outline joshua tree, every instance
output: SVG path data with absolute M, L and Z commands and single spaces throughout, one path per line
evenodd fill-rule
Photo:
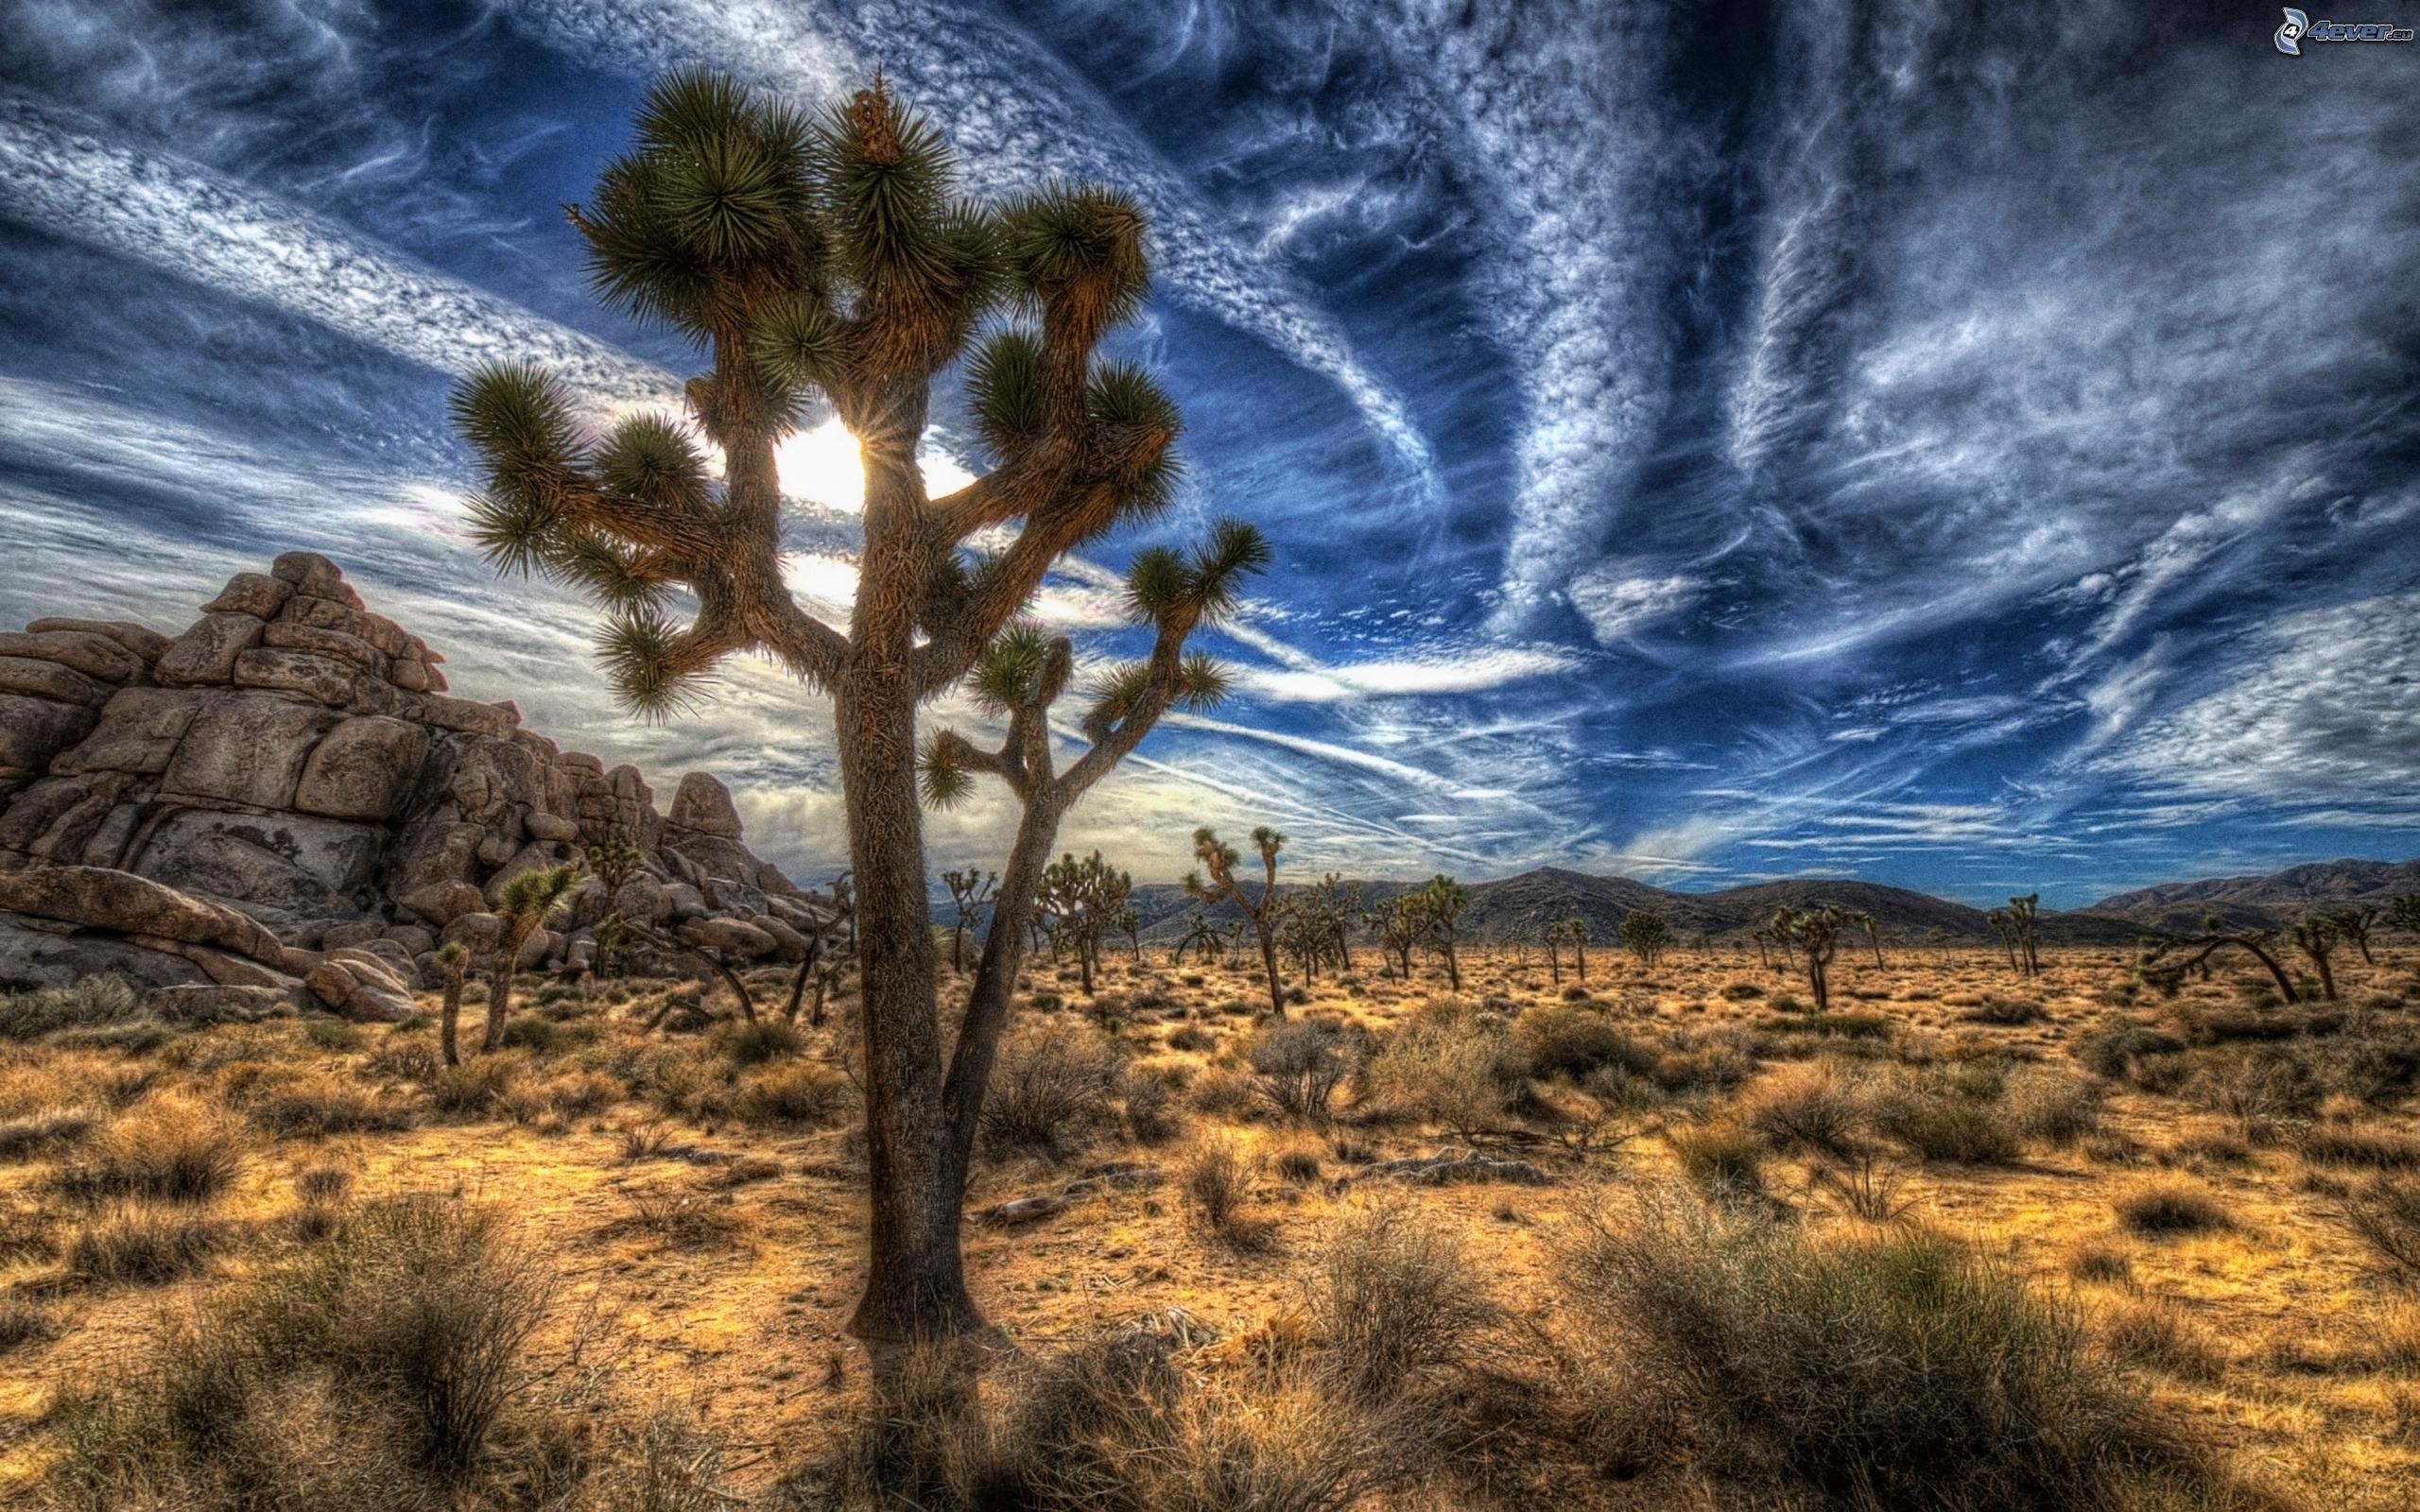
M 1807 977 L 1817 1013 L 1829 1011 L 1828 969 L 1836 954 L 1840 933 L 1849 923 L 1851 916 L 1832 903 L 1824 903 L 1804 911 L 1785 905 L 1777 909 L 1769 927 L 1774 938 L 1800 957 Z
M 1267 825 L 1253 830 L 1251 839 L 1264 868 L 1264 885 L 1256 901 L 1245 891 L 1234 874 L 1242 855 L 1207 827 L 1196 830 L 1193 839 L 1195 854 L 1201 867 L 1185 877 L 1184 885 L 1189 895 L 1213 904 L 1232 899 L 1257 937 L 1274 1017 L 1285 1019 L 1284 993 L 1274 939 L 1278 915 L 1276 893 L 1276 862 L 1286 837 Z
M 483 1052 L 493 1052 L 501 1046 L 510 1005 L 514 974 L 519 956 L 531 936 L 562 907 L 579 878 L 577 869 L 570 865 L 533 868 L 511 877 L 502 887 L 496 911 L 502 922 L 497 944 L 491 996 L 482 1045 Z
M 971 923 L 985 903 L 992 901 L 996 891 L 998 877 L 997 872 L 978 873 L 973 869 L 952 870 L 942 873 L 943 883 L 950 895 L 956 915 L 952 932 L 951 960 L 954 972 L 962 975 L 964 971 L 964 941 Z
M 1774 932 L 1769 927 L 1759 927 L 1751 932 L 1758 954 L 1760 967 L 1771 969 L 1772 965 L 1769 945 L 1774 941 Z
M 1327 960 L 1341 973 L 1349 974 L 1354 970 L 1348 938 L 1353 919 L 1360 912 L 1361 891 L 1359 885 L 1346 883 L 1339 873 L 1329 872 L 1317 885 L 1302 890 L 1294 901 L 1305 923 L 1313 962 Z
M 1188 916 L 1185 930 L 1171 951 L 1170 966 L 1181 965 L 1186 950 L 1198 944 L 1205 960 L 1222 959 L 1226 936 L 1211 924 L 1205 913 L 1196 910 Z
M 2420 936 L 2420 894 L 2403 894 L 2391 899 L 2386 907 L 2386 918 L 2392 925 L 2407 934 Z
M 1546 951 L 1552 983 L 1558 987 L 1561 983 L 1561 943 L 1565 934 L 1565 922 L 1556 921 L 1546 924 L 1539 936 Z
M 602 882 L 609 905 L 623 885 L 646 865 L 645 852 L 623 837 L 617 834 L 610 838 L 585 847 L 583 851 L 588 870 Z
M 2318 975 L 2325 1000 L 2331 1002 L 2339 1000 L 2332 967 L 2333 953 L 2343 935 L 2334 915 L 2321 913 L 2309 915 L 2290 925 L 2287 932 L 2287 939 L 2311 962 Z M 2289 1002 L 2294 995 L 2288 993 Z
M 2204 933 L 2195 937 L 2159 941 L 2148 945 L 2138 966 L 2143 975 L 2164 990 L 2173 991 L 2187 971 L 2200 969 L 2207 976 L 2207 960 L 2217 950 L 2231 947 L 2249 953 L 2269 971 L 2283 1001 L 2290 1004 L 2299 996 L 2293 984 L 2260 935 L 2246 933 L 2228 933 L 2219 930 L 2214 916 L 2204 919 Z M 2159 964 L 2172 953 L 2187 950 L 2196 952 L 2190 957 L 2163 969 Z
M 1620 927 L 1620 935 L 1624 944 L 1646 969 L 1653 970 L 1668 947 L 1670 934 L 1668 925 L 1662 914 L 1651 910 L 1635 909 L 1625 915 Z
M 1586 959 L 1585 951 L 1588 935 L 1588 925 L 1583 918 L 1575 916 L 1564 920 L 1563 928 L 1573 948 L 1577 976 L 1583 984 L 1586 979 Z
M 1878 922 L 1871 912 L 1858 912 L 1853 917 L 1853 920 L 1868 940 L 1877 968 L 1882 967 L 1885 963 L 1879 940 Z
M 2011 898 L 2005 919 L 2004 929 L 2014 963 L 2021 975 L 2028 978 L 2038 976 L 2042 970 L 2037 946 L 2038 893 Z
M 1364 921 L 1376 935 L 1386 971 L 1392 971 L 1408 981 L 1411 973 L 1411 954 L 1425 929 L 1416 893 L 1406 893 L 1391 898 L 1364 916 Z
M 1132 885 L 1131 875 L 1111 868 L 1098 850 L 1080 861 L 1071 851 L 1044 870 L 1037 895 L 1038 907 L 1049 919 L 1054 943 L 1063 941 L 1076 952 L 1083 993 L 1093 995 L 1102 939 L 1125 911 Z
M 1422 937 L 1445 964 L 1453 991 L 1461 990 L 1457 945 L 1459 919 L 1468 902 L 1463 887 L 1452 878 L 1441 873 L 1411 897 L 1416 918 L 1420 925 Z
M 1102 337 L 1136 314 L 1148 291 L 1143 214 L 1132 199 L 1105 187 L 1054 182 L 996 207 L 962 198 L 952 156 L 934 129 L 875 81 L 819 121 L 714 74 L 678 73 L 654 84 L 638 112 L 635 147 L 605 169 L 592 202 L 568 213 L 589 249 L 593 284 L 617 309 L 683 334 L 703 349 L 709 368 L 687 386 L 685 417 L 633 416 L 591 438 L 561 383 L 524 364 L 483 369 L 458 394 L 458 421 L 486 464 L 487 489 L 471 512 L 474 535 L 500 565 L 574 582 L 608 608 L 604 666 L 627 703 L 657 716 L 681 710 L 724 657 L 759 652 L 830 699 L 856 888 L 871 1212 L 868 1285 L 850 1328 L 876 1347 L 967 1333 L 982 1325 L 964 1285 L 959 1229 L 965 1171 L 1033 892 L 1065 808 L 1129 752 L 1170 702 L 1215 693 L 1215 671 L 1180 655 L 1192 626 L 1224 609 L 1230 571 L 1266 559 L 1255 536 L 1231 525 L 1197 561 L 1147 552 L 1129 579 L 1134 610 L 1158 632 L 1149 662 L 1113 679 L 1084 723 L 1093 747 L 1062 775 L 1030 758 L 1066 669 L 1063 642 L 1000 643 L 1052 565 L 1072 549 L 1166 504 L 1175 482 L 1176 407 L 1142 370 L 1098 356 Z M 919 804 L 917 708 L 978 670 L 1014 696 L 1009 747 L 990 754 L 936 736 L 922 796 L 947 799 L 969 765 L 1003 776 L 1025 804 L 1016 850 L 1002 876 L 1011 927 L 994 929 L 956 1047 L 944 1058 Z M 855 606 L 845 629 L 815 618 L 786 589 L 775 442 L 826 402 L 858 441 L 866 472 Z M 936 376 L 963 358 L 975 425 L 998 465 L 952 494 L 930 498 L 917 460 Z
M 2371 937 L 2385 911 L 2375 905 L 2360 904 L 2329 911 L 2324 916 L 2338 932 L 2341 937 L 2350 941 L 2356 946 L 2365 964 L 2376 965 L 2371 946 Z
M 466 972 L 471 961 L 471 952 L 460 941 L 447 941 L 436 951 L 433 961 L 441 977 L 442 988 L 440 1021 L 440 1042 L 442 1064 L 449 1067 L 458 1065 L 458 1022 Z

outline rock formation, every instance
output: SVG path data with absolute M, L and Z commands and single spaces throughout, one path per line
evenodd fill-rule
M 593 925 L 614 911 L 734 957 L 799 958 L 828 914 L 747 849 L 731 794 L 710 773 L 686 773 L 666 816 L 637 768 L 566 750 L 522 726 L 516 707 L 450 696 L 440 653 L 365 604 L 325 557 L 291 552 L 265 574 L 241 573 L 174 639 L 132 623 L 44 618 L 0 639 L 0 979 L 51 984 L 108 970 L 157 989 L 160 1005 L 208 1015 L 255 1011 L 275 993 L 306 994 L 353 1017 L 400 1017 L 428 955 L 441 939 L 492 940 L 498 891 L 518 871 L 581 858 L 586 845 L 635 846 L 644 864 L 613 897 L 591 876 L 555 927 L 533 936 L 523 968 L 590 959 Z

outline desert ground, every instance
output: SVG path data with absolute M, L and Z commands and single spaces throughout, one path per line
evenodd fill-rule
M 1170 964 L 1166 946 L 1109 950 L 1093 997 L 1046 956 L 1028 968 L 969 1205 L 971 1282 L 1003 1338 L 965 1422 L 967 1463 L 1038 1444 L 1034 1384 L 1104 1339 L 1149 1336 L 1193 1386 L 1185 1427 L 1153 1439 L 1155 1492 L 1097 1487 L 1043 1504 L 1320 1506 L 2273 1505 L 2357 1509 L 2411 1506 L 2420 1474 L 2420 1143 L 2407 1110 L 2420 1065 L 2420 950 L 2397 940 L 2339 966 L 2340 1002 L 2278 1003 L 2265 974 L 2226 962 L 2163 993 L 2121 949 L 2052 949 L 2031 981 L 1985 943 L 1841 954 L 1829 1014 L 1809 1011 L 1802 980 L 1747 945 L 1695 945 L 1651 967 L 1601 945 L 1555 980 L 1541 951 L 1465 947 L 1459 993 L 1439 962 L 1396 980 L 1365 947 L 1350 973 L 1303 986 L 1284 1026 L 1269 1020 L 1256 958 Z M 0 1502 L 95 1506 L 207 1504 L 678 1507 L 844 1505 L 882 1425 L 846 1321 L 862 1279 L 864 1172 L 845 988 L 821 1026 L 779 1022 L 780 972 L 760 973 L 767 1022 L 738 1023 L 728 990 L 695 982 L 527 979 L 505 1051 L 474 1053 L 483 995 L 472 988 L 461 1067 L 439 1065 L 435 1009 L 390 1026 L 313 1018 L 171 1031 L 102 987 L 9 999 L 0 1049 Z M 2033 1337 L 2153 1444 L 2099 1492 L 1931 1483 L 1840 1469 L 1824 1446 L 1705 1392 L 1728 1381 L 1641 1269 L 1762 1243 L 1805 1256 L 1891 1246 L 1951 1258 L 1957 1284 L 2020 1307 Z M 275 1445 L 160 1448 L 199 1338 L 247 1336 L 248 1301 L 348 1246 L 376 1254 L 415 1211 L 458 1242 L 440 1295 L 498 1291 L 511 1343 L 475 1463 L 439 1481 L 383 1468 L 337 1383 L 235 1417 L 277 1424 Z M 1872 1361 L 1811 1365 L 1819 1388 L 1856 1393 Z M 372 1287 L 373 1308 L 408 1305 L 409 1277 Z M 1332 1368 L 1350 1350 L 1368 1391 L 1356 1398 Z M 1750 1342 L 1788 1355 L 1787 1317 Z M 1403 1336 L 1352 1345 L 1357 1317 Z M 209 1478 L 249 1454 L 246 1485 Z

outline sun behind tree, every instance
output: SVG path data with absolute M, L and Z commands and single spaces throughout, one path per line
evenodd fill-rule
M 983 1326 L 964 1285 L 959 1222 L 974 1131 L 1020 953 L 986 951 L 965 1026 L 944 1064 L 919 799 L 954 799 L 975 768 L 1005 778 L 1027 812 L 991 936 L 1015 944 L 1033 891 L 1015 862 L 1046 859 L 1059 817 L 1176 702 L 1208 704 L 1224 690 L 1215 666 L 1180 652 L 1187 635 L 1233 609 L 1236 579 L 1264 566 L 1268 551 L 1249 526 L 1227 521 L 1194 553 L 1144 552 L 1129 580 L 1131 617 L 1154 635 L 1150 658 L 1104 675 L 1080 728 L 1091 749 L 1063 773 L 1050 769 L 1046 711 L 1067 684 L 1068 644 L 1015 622 L 1053 564 L 1076 546 L 1167 506 L 1177 480 L 1177 408 L 1146 371 L 1097 354 L 1103 336 L 1136 314 L 1149 289 L 1141 208 L 1115 189 L 1061 182 L 998 207 L 962 197 L 953 158 L 931 126 L 895 101 L 881 78 L 818 118 L 710 73 L 675 73 L 652 86 L 638 112 L 636 146 L 606 167 L 592 201 L 568 213 L 587 245 L 593 286 L 614 308 L 689 336 L 709 364 L 686 387 L 685 417 L 635 416 L 591 436 L 563 385 L 527 363 L 487 367 L 457 392 L 456 420 L 485 463 L 488 486 L 472 509 L 473 535 L 501 569 L 540 573 L 584 590 L 608 612 L 600 654 L 614 690 L 633 711 L 658 717 L 685 709 L 724 657 L 761 653 L 832 699 L 856 894 L 872 1211 L 868 1289 L 850 1326 L 872 1345 L 959 1335 Z M 865 540 L 846 630 L 809 614 L 786 587 L 775 447 L 826 401 L 861 446 Z M 961 359 L 977 427 L 998 465 L 952 493 L 932 499 L 917 461 L 936 376 Z M 973 673 L 988 704 L 1011 714 L 1011 745 L 997 753 L 938 735 L 919 764 L 917 709 Z M 977 328 L 1003 308 L 1014 316 L 975 343 Z

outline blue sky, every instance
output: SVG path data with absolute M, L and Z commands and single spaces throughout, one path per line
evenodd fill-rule
M 840 864 L 827 713 L 765 666 L 735 665 L 701 716 L 649 730 L 612 712 L 586 660 L 587 610 L 548 589 L 497 580 L 459 533 L 469 460 L 443 422 L 451 377 L 492 354 L 537 355 L 606 407 L 661 401 L 692 357 L 594 305 L 558 205 L 585 197 L 653 69 L 706 62 L 808 101 L 833 98 L 879 62 L 963 149 L 974 186 L 1005 195 L 1060 171 L 1123 183 L 1152 211 L 1158 294 L 1121 349 L 1158 370 L 1186 409 L 1188 485 L 1172 516 L 1071 562 L 1038 607 L 1091 654 L 1114 654 L 1113 576 L 1136 546 L 1239 512 L 1266 528 L 1281 561 L 1221 651 L 1240 691 L 1213 719 L 1170 722 L 1067 826 L 1149 881 L 1178 875 L 1192 825 L 1278 824 L 1305 870 L 1489 877 L 1549 862 L 1697 888 L 1792 874 L 1857 875 L 1979 901 L 2038 887 L 2061 904 L 2151 881 L 2420 846 L 2420 46 L 2271 47 L 2277 13 L 2257 6 L 1318 4 L 501 0 L 486 5 L 0 3 L 0 619 L 99 610 L 181 626 L 219 576 L 297 545 L 336 556 L 370 597 L 447 650 L 458 691 L 519 700 L 534 727 L 658 776 L 704 764 L 734 782 L 758 848 L 812 880 Z M 847 594 L 846 439 L 811 432 L 785 455 L 798 503 L 796 588 L 818 604 Z M 1008 811 L 994 801 L 935 821 L 935 865 L 997 859 Z M 980 467 L 953 395 L 938 405 L 928 468 Z

